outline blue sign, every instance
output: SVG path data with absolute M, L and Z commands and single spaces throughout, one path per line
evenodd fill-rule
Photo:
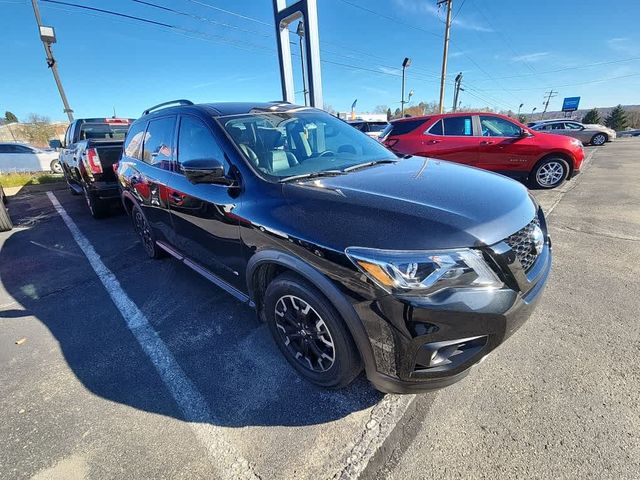
M 579 108 L 578 107 L 580 100 L 581 97 L 568 97 L 564 98 L 562 110 L 564 112 L 570 112 L 575 111 Z

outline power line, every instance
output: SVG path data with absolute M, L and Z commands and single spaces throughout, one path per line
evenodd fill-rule
M 462 1 L 457 11 L 453 17 L 452 20 L 452 22 L 456 19 L 462 9 L 466 1 L 467 0 L 462 0 Z
M 234 25 L 222 22 L 216 20 L 201 16 L 185 12 L 150 2 L 141 0 L 130 0 L 133 2 L 141 4 L 165 11 L 197 20 L 202 21 L 226 28 L 232 29 L 265 37 L 270 37 L 270 35 L 257 32 Z
M 568 84 L 554 85 L 553 84 L 553 88 L 564 87 L 578 86 L 609 81 L 638 76 L 640 75 L 640 73 L 629 74 L 620 76 L 605 78 L 598 79 L 582 82 Z M 551 88 L 548 86 L 546 87 L 537 87 L 529 88 L 515 89 L 512 91 L 528 91 L 539 90 L 542 88 Z
M 410 28 L 421 31 L 430 35 L 434 36 L 438 38 L 442 38 L 442 36 L 436 33 L 406 22 L 396 17 L 385 15 L 360 5 L 347 0 L 340 0 L 344 3 L 351 6 L 370 13 L 375 15 L 398 23 Z
M 198 0 L 186 0 L 192 3 L 200 5 L 218 11 L 240 18 L 260 24 L 273 28 L 274 25 L 255 18 L 244 15 L 228 10 L 223 9 L 219 7 L 214 6 Z
M 538 71 L 534 73 L 530 73 L 524 74 L 496 77 L 494 78 L 501 79 L 510 79 L 538 75 L 542 75 L 550 73 L 555 73 L 598 66 L 608 65 L 627 62 L 640 60 L 640 57 L 630 57 L 630 58 L 607 61 L 595 62 L 593 63 L 560 68 L 551 70 L 542 71 Z

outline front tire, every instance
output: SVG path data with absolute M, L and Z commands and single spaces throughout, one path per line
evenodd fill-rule
M 164 257 L 164 251 L 158 247 L 152 230 L 145 216 L 140 207 L 135 203 L 131 212 L 131 216 L 134 228 L 148 257 L 154 259 L 158 259 Z
M 55 174 L 59 174 L 63 173 L 63 169 L 61 164 L 59 160 L 55 160 L 51 162 L 50 167 L 51 172 Z
M 590 143 L 595 146 L 599 146 L 603 145 L 607 142 L 608 138 L 606 134 L 602 133 L 596 133 L 592 138 Z
M 362 370 L 361 362 L 356 347 L 344 322 L 329 300 L 314 286 L 300 277 L 291 273 L 284 273 L 270 283 L 265 293 L 265 312 L 270 331 L 278 347 L 292 367 L 305 379 L 319 386 L 329 388 L 340 388 L 349 385 Z
M 562 184 L 567 179 L 569 172 L 569 166 L 566 160 L 559 157 L 552 157 L 543 160 L 536 165 L 532 171 L 530 177 L 530 183 L 532 187 L 542 189 L 552 189 Z
M 0 188 L 0 195 L 1 199 L 0 204 L 0 232 L 8 231 L 12 229 L 13 225 L 12 221 L 9 215 L 8 209 L 6 207 L 7 200 L 1 186 Z

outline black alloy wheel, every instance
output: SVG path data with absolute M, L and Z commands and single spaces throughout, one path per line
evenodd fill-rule
M 339 388 L 350 384 L 362 370 L 361 361 L 355 344 L 343 320 L 329 300 L 314 286 L 304 279 L 289 272 L 280 275 L 268 285 L 264 298 L 264 308 L 268 324 L 274 340 L 287 360 L 300 375 L 316 385 L 332 388 Z
M 141 242 L 146 254 L 153 259 L 157 259 L 163 257 L 163 252 L 156 243 L 154 235 L 148 222 L 141 209 L 138 205 L 134 205 L 131 216 L 134 228 L 141 241 Z
M 282 341 L 288 350 L 290 355 L 304 367 L 314 372 L 324 372 L 330 369 L 335 361 L 335 347 L 332 336 L 321 316 L 304 300 L 294 295 L 284 295 L 277 300 L 275 310 L 275 324 Z

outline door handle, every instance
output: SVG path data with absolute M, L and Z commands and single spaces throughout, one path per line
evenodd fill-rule
M 431 145 L 436 144 L 441 142 L 441 140 L 437 140 L 433 139 L 435 140 L 431 140 L 423 142 L 424 144 Z
M 483 145 L 492 145 L 496 143 L 493 141 L 481 141 L 480 144 Z
M 172 192 L 170 195 L 170 197 L 174 202 L 179 203 L 183 202 L 185 197 L 185 196 L 181 194 L 176 192 Z

